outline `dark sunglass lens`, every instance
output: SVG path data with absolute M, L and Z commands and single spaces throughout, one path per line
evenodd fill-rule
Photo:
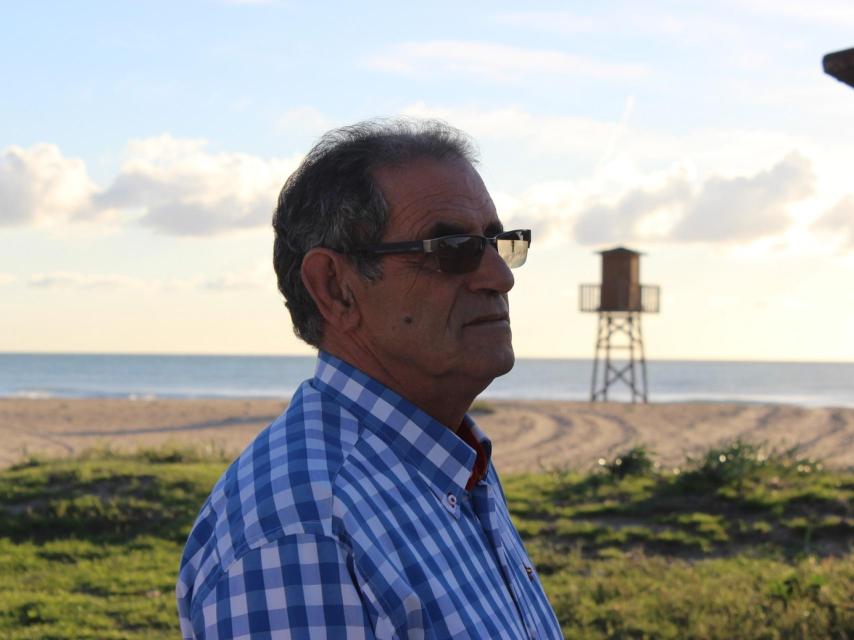
M 439 244 L 437 254 L 440 271 L 447 273 L 459 274 L 473 271 L 478 267 L 485 248 L 486 239 L 476 236 L 453 236 L 443 239 Z

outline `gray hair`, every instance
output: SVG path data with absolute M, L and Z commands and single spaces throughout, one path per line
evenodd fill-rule
M 272 222 L 275 233 L 273 260 L 280 292 L 291 315 L 295 334 L 309 344 L 319 347 L 323 337 L 323 319 L 313 299 L 303 284 L 300 273 L 302 261 L 306 253 L 314 247 L 325 247 L 347 255 L 354 263 L 363 277 L 373 281 L 382 277 L 377 257 L 353 252 L 359 247 L 380 242 L 388 223 L 388 206 L 373 177 L 376 168 L 402 165 L 420 158 L 445 159 L 463 159 L 473 164 L 477 161 L 473 144 L 466 134 L 440 121 L 397 119 L 367 121 L 333 130 L 325 134 L 309 152 L 301 164 L 283 185 Z

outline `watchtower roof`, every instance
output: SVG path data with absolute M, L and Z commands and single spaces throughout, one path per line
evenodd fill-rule
M 624 254 L 637 255 L 639 256 L 644 254 L 640 252 L 632 250 L 622 246 L 619 246 L 614 248 L 606 250 L 595 252 L 602 255 L 609 255 Z

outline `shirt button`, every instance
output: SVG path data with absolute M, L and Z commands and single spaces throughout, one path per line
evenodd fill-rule
M 453 493 L 449 493 L 447 496 L 447 500 L 450 507 L 455 508 L 457 504 L 457 498 Z

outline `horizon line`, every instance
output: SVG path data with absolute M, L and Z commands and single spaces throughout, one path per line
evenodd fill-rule
M 0 350 L 0 356 L 75 356 L 134 357 L 182 357 L 251 358 L 315 358 L 316 354 L 284 353 L 226 353 L 204 352 L 148 352 L 114 351 L 10 351 Z M 722 363 L 767 364 L 854 364 L 854 360 L 765 359 L 731 358 L 673 357 L 651 358 L 647 356 L 646 362 Z M 593 361 L 592 356 L 517 356 L 516 360 Z

